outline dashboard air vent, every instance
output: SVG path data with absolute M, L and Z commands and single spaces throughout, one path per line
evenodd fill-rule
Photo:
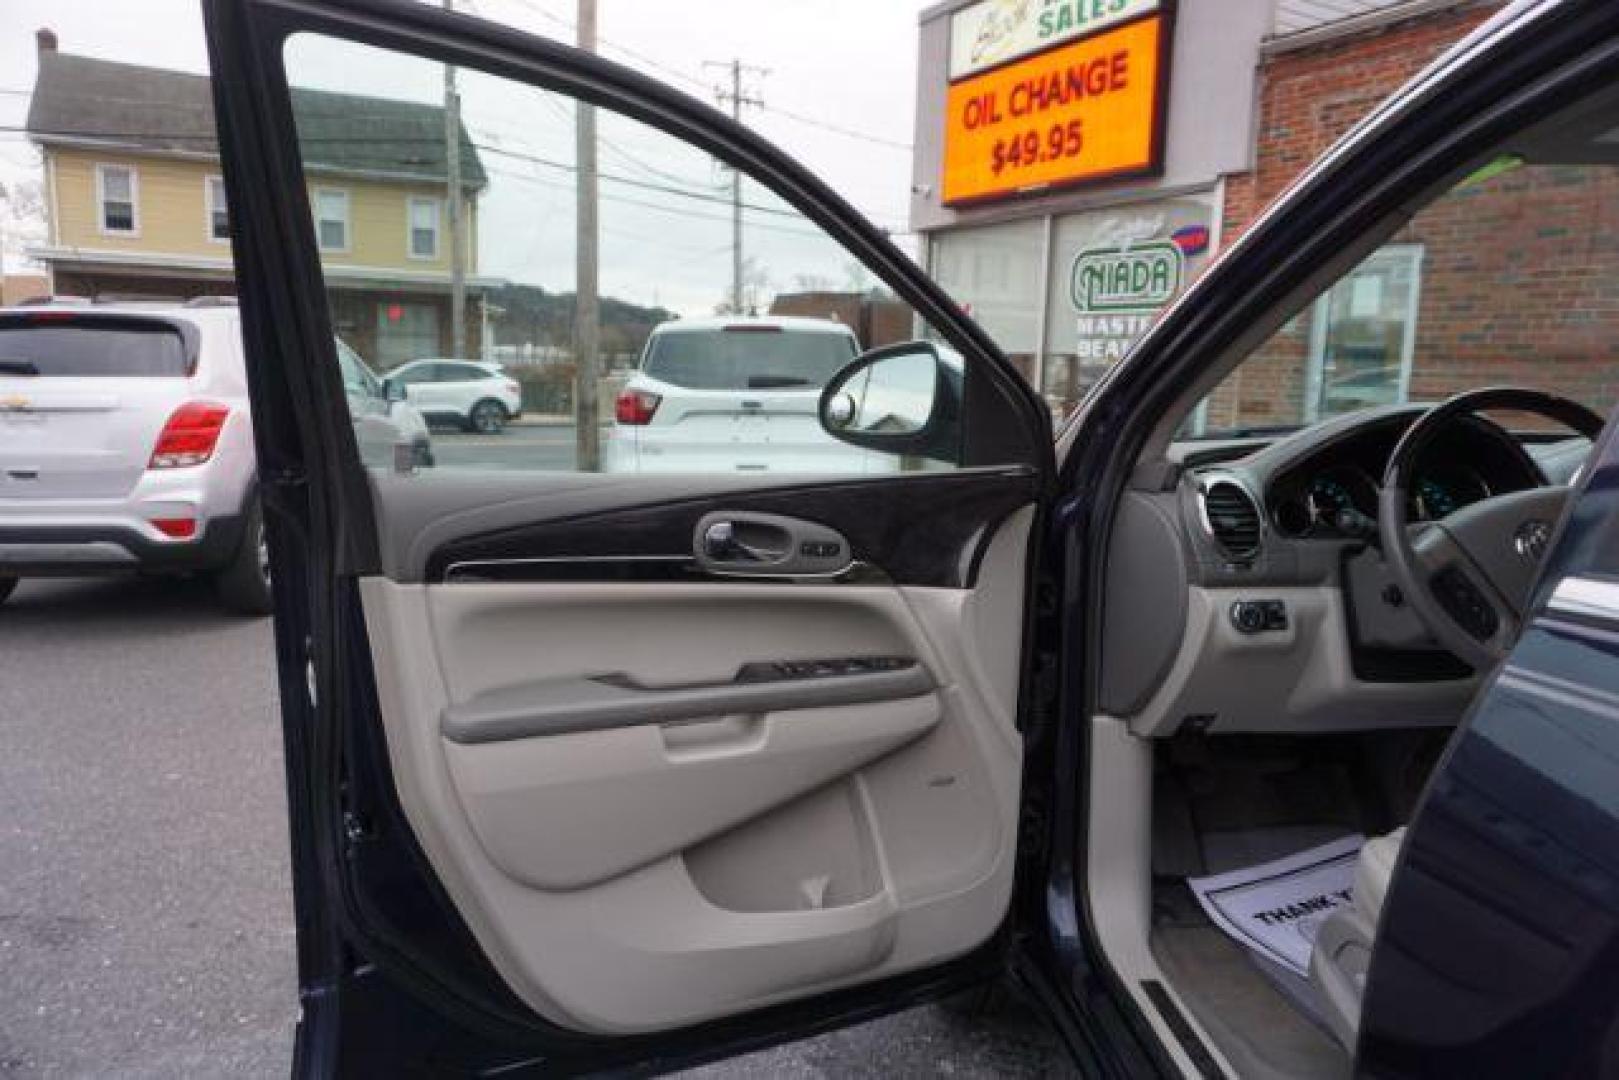
M 1248 561 L 1256 555 L 1259 549 L 1261 520 L 1259 509 L 1245 488 L 1230 480 L 1216 480 L 1208 485 L 1203 492 L 1204 508 L 1210 534 L 1223 553 L 1235 560 Z

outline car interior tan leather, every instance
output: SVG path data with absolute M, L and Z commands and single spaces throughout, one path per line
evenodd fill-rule
M 1404 826 L 1388 834 L 1370 838 L 1362 845 L 1356 865 L 1351 906 L 1334 912 L 1320 924 L 1311 954 L 1309 973 L 1327 1025 L 1345 1049 L 1353 1053 L 1358 1038 L 1360 1015 L 1380 915 L 1405 836 Z

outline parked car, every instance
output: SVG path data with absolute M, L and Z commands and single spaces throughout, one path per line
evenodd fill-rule
M 392 468 L 405 464 L 412 468 L 431 467 L 435 462 L 427 421 L 422 412 L 404 397 L 403 387 L 379 378 L 359 354 L 339 338 L 336 343 L 339 368 L 362 459 L 370 467 Z
M 283 693 L 302 1006 L 294 1075 L 649 1072 L 708 1061 L 1006 980 L 1048 1020 L 1085 1076 L 1616 1076 L 1619 1068 L 1619 446 L 1615 420 L 1614 219 L 1567 221 L 1569 186 L 1619 189 L 1619 7 L 1610 0 L 1535 0 L 1506 8 L 1343 138 L 1156 320 L 1056 435 L 1037 393 L 951 296 L 806 169 L 706 104 L 590 54 L 420 5 L 206 0 L 211 54 L 222 69 L 262 74 L 216 83 L 244 303 L 258 314 L 248 346 L 276 449 L 308 467 L 269 522 L 278 589 L 305 586 L 277 615 Z M 555 88 L 722 160 L 799 211 L 921 317 L 963 359 L 960 379 L 932 339 L 881 348 L 816 376 L 823 434 L 867 453 L 929 457 L 940 469 L 875 476 L 744 474 L 719 462 L 683 476 L 582 476 L 538 469 L 357 476 L 329 377 L 318 248 L 298 162 L 286 42 L 321 35 L 320 57 L 342 56 L 344 38 L 407 46 L 399 67 Z M 1432 265 L 1487 272 L 1446 246 L 1510 229 L 1519 246 L 1500 268 L 1512 289 L 1475 276 L 1464 317 L 1482 342 L 1566 316 L 1556 359 L 1507 369 L 1549 388 L 1492 385 L 1499 366 L 1481 359 L 1477 386 L 1435 406 L 1398 403 L 1312 421 L 1292 319 L 1401 229 L 1420 229 Z M 654 418 L 694 377 L 653 366 L 630 408 Z M 745 365 L 716 404 L 792 387 L 752 386 Z M 1206 400 L 1206 438 L 1176 435 Z M 1417 343 L 1413 384 L 1435 360 Z
M 130 573 L 199 573 L 213 577 L 227 607 L 257 615 L 270 610 L 269 578 L 238 315 L 234 304 L 211 299 L 181 304 L 47 304 L 0 310 L 0 602 L 10 595 L 21 577 Z M 346 386 L 363 448 L 371 464 L 389 465 L 401 440 L 416 464 L 432 460 L 424 422 L 407 407 L 382 401 L 380 383 L 342 346 Z
M 387 380 L 404 386 L 407 400 L 431 421 L 453 423 L 468 431 L 490 434 L 500 433 L 508 422 L 522 414 L 521 386 L 496 363 L 449 359 L 420 359 L 402 365 L 388 373 Z
M 643 349 L 638 367 L 615 400 L 614 425 L 607 447 L 608 470 L 616 472 L 699 472 L 718 467 L 747 472 L 862 471 L 871 464 L 871 457 L 825 435 L 816 419 L 817 402 L 826 381 L 859 353 L 859 343 L 849 327 L 831 320 L 796 317 L 757 316 L 686 319 L 664 322 L 653 329 Z

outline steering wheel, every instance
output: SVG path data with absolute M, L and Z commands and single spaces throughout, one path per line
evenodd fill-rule
M 1411 525 L 1408 496 L 1417 464 L 1438 433 L 1462 418 L 1493 409 L 1526 412 L 1552 419 L 1595 441 L 1604 426 L 1603 419 L 1587 407 L 1569 399 L 1529 388 L 1493 387 L 1459 394 L 1427 411 L 1407 429 L 1389 458 L 1379 499 L 1378 527 L 1385 560 L 1406 599 L 1441 644 L 1481 674 L 1505 658 L 1517 639 L 1534 584 L 1569 495 L 1567 485 L 1546 486 L 1494 496 L 1456 510 L 1439 521 Z

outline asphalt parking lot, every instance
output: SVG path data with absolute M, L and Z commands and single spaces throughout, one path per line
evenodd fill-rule
M 151 579 L 25 581 L 0 612 L 0 999 L 0 1076 L 285 1076 L 296 1009 L 294 943 L 270 623 L 225 615 L 206 582 Z M 700 1077 L 1044 1076 L 1053 1068 L 1052 1038 L 1024 1017 L 971 1026 L 931 1006 L 698 1071 Z M 572 428 L 517 428 L 490 439 L 435 434 L 435 443 L 455 454 L 486 454 L 489 441 L 510 455 L 571 454 Z
M 575 466 L 576 427 L 570 423 L 536 422 L 524 417 L 497 434 L 480 435 L 434 425 L 431 435 L 436 462 L 439 466 L 467 468 L 484 467 L 516 468 L 542 470 L 572 470 Z M 609 436 L 604 430 L 603 441 Z

